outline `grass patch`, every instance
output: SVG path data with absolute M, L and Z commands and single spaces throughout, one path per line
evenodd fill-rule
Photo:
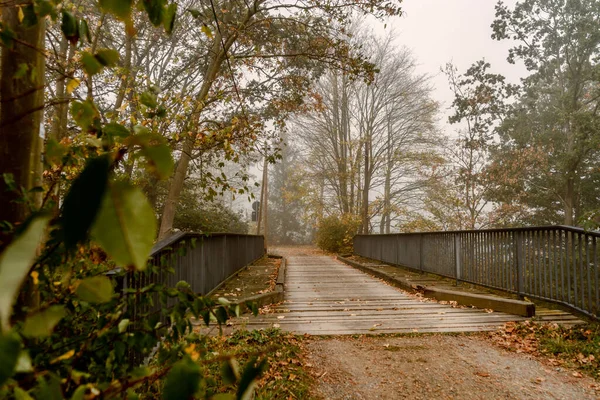
M 202 382 L 200 389 L 196 394 L 196 398 L 234 398 L 241 377 L 235 378 L 236 371 L 240 374 L 250 364 L 257 366 L 266 361 L 263 371 L 256 383 L 254 399 L 259 400 L 284 399 L 294 398 L 301 399 L 311 399 L 309 392 L 311 384 L 311 377 L 304 369 L 302 337 L 282 332 L 281 330 L 272 328 L 258 331 L 237 331 L 231 336 L 217 336 L 213 337 L 194 335 L 187 338 L 186 351 L 191 358 L 201 366 Z M 161 388 L 156 388 L 152 393 L 156 394 L 161 392 Z
M 513 323 L 507 324 L 503 331 L 491 333 L 492 339 L 501 346 L 510 350 L 546 356 L 551 365 L 575 368 L 597 379 L 600 379 L 600 324 L 592 323 L 570 327 L 561 326 L 556 324 L 544 324 L 528 321 L 519 324 Z

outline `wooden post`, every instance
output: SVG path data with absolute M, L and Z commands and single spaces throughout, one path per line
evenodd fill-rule
M 519 297 L 523 298 L 524 282 L 524 268 L 523 245 L 523 232 L 515 232 L 515 252 L 517 280 L 517 292 Z
M 461 251 L 460 253 L 461 247 L 461 239 L 459 235 L 458 234 L 454 234 L 454 241 L 455 263 L 455 270 L 456 284 L 458 285 L 460 282 L 462 278 Z

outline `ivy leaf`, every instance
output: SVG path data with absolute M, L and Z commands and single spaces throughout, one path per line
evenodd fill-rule
M 199 366 L 191 360 L 187 358 L 176 363 L 167 376 L 163 391 L 163 400 L 175 400 L 188 399 L 195 394 L 199 387 L 201 376 Z
M 106 11 L 114 15 L 120 19 L 125 20 L 129 19 L 131 12 L 132 4 L 132 0 L 100 0 L 99 3 L 101 8 Z
M 171 34 L 173 30 L 176 17 L 177 8 L 177 4 L 175 3 L 171 3 L 166 9 L 163 16 L 163 23 L 166 33 L 170 35 Z
M 23 335 L 30 337 L 45 337 L 50 336 L 55 326 L 66 314 L 64 307 L 59 305 L 52 306 L 45 310 L 37 313 L 27 318 L 24 323 L 23 330 Z
M 96 277 L 87 278 L 81 281 L 80 282 L 76 289 L 76 295 L 82 300 L 91 303 L 105 303 L 111 300 L 113 293 L 113 288 L 111 280 L 105 276 L 94 276 Z
M 79 39 L 79 33 L 77 21 L 75 17 L 70 12 L 63 10 L 62 15 L 61 30 L 65 36 L 69 41 L 72 45 L 76 45 Z
M 41 244 L 45 230 L 50 218 L 47 216 L 40 216 L 31 220 L 26 230 L 10 244 L 0 256 L 0 327 L 2 331 L 8 331 L 9 327 L 9 320 L 12 313 L 12 307 L 22 283 L 26 278 L 35 259 L 38 247 Z
M 88 231 L 92 225 L 101 206 L 103 197 L 106 191 L 109 176 L 110 162 L 109 154 L 90 159 L 84 169 L 73 183 L 64 201 L 61 222 L 63 228 L 65 245 L 68 249 L 72 249 L 80 242 L 86 239 Z
M 2 354 L 2 361 L 0 364 L 0 387 L 13 375 L 21 349 L 21 344 L 17 335 L 12 333 L 5 336 L 0 336 L 0 354 Z
M 112 182 L 106 192 L 98 217 L 92 229 L 92 234 L 95 239 L 110 256 L 119 264 L 126 266 L 133 265 L 140 270 L 145 268 L 147 259 L 153 244 L 157 228 L 156 215 L 141 190 L 126 182 Z

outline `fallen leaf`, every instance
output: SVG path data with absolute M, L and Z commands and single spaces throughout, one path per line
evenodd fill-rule
M 476 372 L 476 376 L 477 375 L 481 377 L 490 377 L 490 374 L 485 372 Z

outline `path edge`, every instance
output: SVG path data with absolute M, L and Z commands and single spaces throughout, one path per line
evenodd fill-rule
M 416 285 L 407 280 L 391 276 L 382 271 L 380 271 L 342 256 L 337 256 L 336 259 L 344 263 L 361 271 L 381 279 L 394 286 L 407 291 L 414 292 L 420 292 L 426 297 L 435 299 L 439 301 L 456 301 L 459 305 L 472 306 L 483 309 L 489 309 L 530 318 L 535 316 L 535 304 L 531 302 L 504 298 L 493 296 L 456 291 L 428 286 Z

